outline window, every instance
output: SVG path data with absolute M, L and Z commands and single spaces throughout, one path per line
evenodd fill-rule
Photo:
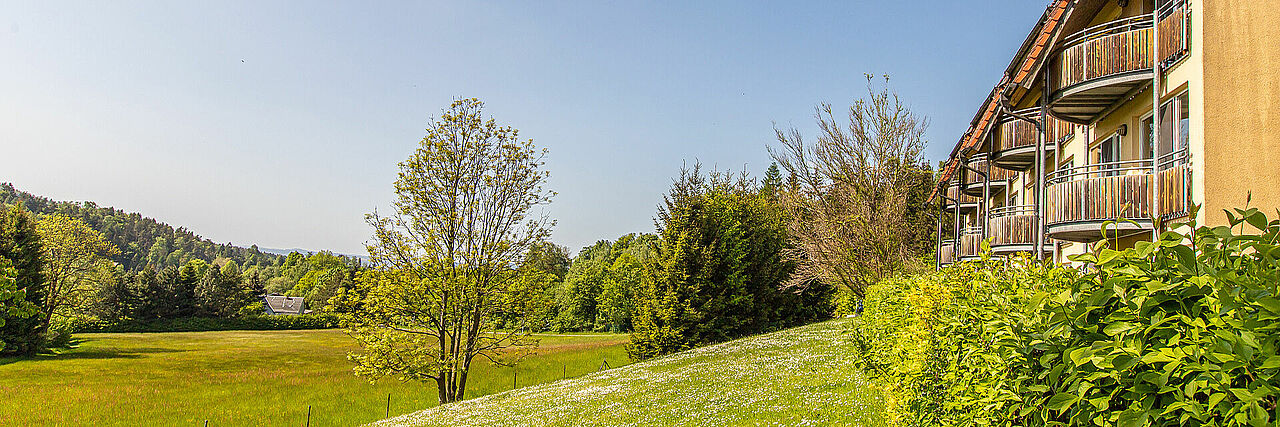
M 1100 174 L 1100 176 L 1111 176 L 1115 175 L 1115 169 L 1119 166 L 1117 163 L 1120 159 L 1120 135 L 1114 134 L 1100 141 L 1091 151 L 1092 164 L 1097 165 L 1093 170 L 1098 171 L 1108 171 Z
M 1150 158 L 1150 152 L 1155 152 L 1157 166 L 1161 169 L 1166 169 L 1174 165 L 1179 158 L 1179 154 L 1188 148 L 1189 140 L 1189 96 L 1187 92 L 1183 92 L 1160 106 L 1160 140 L 1153 151 L 1151 144 L 1154 139 L 1154 125 L 1151 116 L 1143 120 L 1143 142 L 1144 158 Z

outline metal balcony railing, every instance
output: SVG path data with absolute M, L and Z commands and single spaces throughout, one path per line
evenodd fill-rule
M 1017 118 L 1012 115 L 1005 115 L 1002 121 L 999 135 L 996 141 L 996 152 L 1012 150 L 1023 147 L 1034 147 L 1038 140 L 1038 131 L 1034 124 Z M 1049 134 L 1049 144 L 1056 144 L 1074 136 L 1074 124 L 1060 120 L 1050 115 L 1046 115 Z M 1013 112 L 1015 114 L 1026 117 L 1038 118 L 1040 114 L 1039 106 Z

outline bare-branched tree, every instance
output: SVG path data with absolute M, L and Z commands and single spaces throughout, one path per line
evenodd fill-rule
M 788 214 L 790 246 L 784 254 L 798 266 L 787 284 L 800 287 L 818 281 L 847 288 L 860 295 L 867 286 L 887 276 L 928 247 L 932 232 L 933 211 L 924 205 L 933 175 L 922 155 L 927 119 L 912 112 L 897 95 L 886 87 L 879 90 L 873 87 L 872 76 L 868 75 L 868 97 L 856 101 L 849 109 L 847 124 L 835 118 L 831 105 L 824 103 L 816 107 L 815 117 L 820 132 L 814 142 L 807 144 L 798 129 L 774 129 L 780 145 L 768 150 L 788 176 L 779 197 Z
M 353 312 L 346 319 L 350 334 L 361 344 L 365 352 L 351 355 L 358 373 L 372 378 L 389 377 L 436 382 L 440 403 L 462 400 L 474 357 L 480 357 L 498 364 L 509 364 L 534 342 L 528 339 L 526 327 L 496 329 L 496 320 L 531 315 L 532 307 L 512 306 L 529 299 L 511 293 L 540 292 L 522 285 L 520 266 L 527 251 L 547 239 L 552 222 L 532 209 L 549 202 L 553 193 L 543 187 L 549 174 L 541 169 L 545 150 L 536 150 L 532 140 L 519 140 L 517 130 L 481 116 L 483 104 L 475 98 L 455 101 L 439 119 L 433 120 L 417 151 L 400 165 L 393 216 L 368 215 L 376 239 L 368 248 L 374 269 L 363 276 L 353 292 L 345 292 L 337 298 Z

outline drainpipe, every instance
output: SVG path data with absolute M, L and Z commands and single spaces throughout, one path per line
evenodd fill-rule
M 1037 141 L 1035 158 L 1036 172 L 1036 181 L 1033 208 L 1036 219 L 1036 239 L 1034 247 L 1034 256 L 1038 259 L 1043 260 L 1044 230 L 1042 215 L 1044 167 L 1043 160 L 1045 153 L 1045 146 L 1048 140 L 1048 130 L 1044 123 L 1046 123 L 1046 101 L 1048 94 L 1048 64 L 1047 60 L 1043 67 L 1045 77 L 1041 97 L 1040 120 L 1036 120 L 1015 113 L 1007 103 L 1008 101 L 1002 93 L 999 97 L 999 106 L 1004 112 L 1017 119 L 1031 123 L 1037 128 Z

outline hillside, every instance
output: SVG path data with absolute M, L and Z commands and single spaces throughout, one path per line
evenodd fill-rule
M 148 265 L 161 269 L 165 267 L 178 267 L 193 259 L 198 259 L 211 262 L 218 258 L 225 258 L 235 262 L 240 266 L 279 264 L 283 260 L 282 256 L 261 251 L 255 246 L 244 248 L 228 244 L 219 244 L 204 238 L 183 227 L 174 227 L 138 213 L 128 212 L 109 207 L 101 207 L 93 202 L 78 202 L 55 201 L 48 198 L 17 190 L 10 183 L 0 183 L 0 207 L 22 202 L 26 209 L 40 215 L 59 214 L 79 219 L 98 231 L 120 250 L 120 254 L 112 259 L 128 271 L 137 271 Z
M 629 426 L 670 425 L 844 425 L 867 426 L 881 425 L 878 396 L 851 366 L 852 351 L 846 338 L 851 321 L 841 319 L 701 348 L 577 378 L 528 387 L 396 417 L 372 424 L 376 426 L 567 426 L 590 425 Z

